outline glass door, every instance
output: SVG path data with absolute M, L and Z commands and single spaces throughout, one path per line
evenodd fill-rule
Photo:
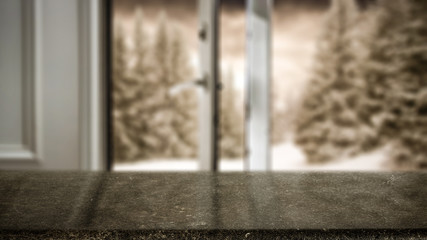
M 132 0 L 114 0 L 112 6 L 113 17 L 112 32 L 112 104 L 111 108 L 113 161 L 113 170 L 122 171 L 176 171 L 217 170 L 217 165 L 217 127 L 218 123 L 217 108 L 217 1 L 191 0 L 184 1 Z

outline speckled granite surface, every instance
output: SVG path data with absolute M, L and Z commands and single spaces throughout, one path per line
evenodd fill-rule
M 225 173 L 221 174 L 203 173 L 92 173 L 70 172 L 16 172 L 0 171 L 0 236 L 6 236 L 12 239 L 26 234 L 30 237 L 49 238 L 52 234 L 58 238 L 69 239 L 91 236 L 101 239 L 139 237 L 139 239 L 174 238 L 200 238 L 213 239 L 233 236 L 240 239 L 245 238 L 259 239 L 263 237 L 293 236 L 299 238 L 316 239 L 322 236 L 330 239 L 343 237 L 364 239 L 376 236 L 391 237 L 389 236 L 420 238 L 427 238 L 427 173 L 291 173 Z

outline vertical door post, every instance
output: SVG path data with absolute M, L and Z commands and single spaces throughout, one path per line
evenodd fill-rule
M 247 71 L 246 88 L 247 94 L 246 99 L 246 152 L 247 156 L 245 169 L 251 171 L 266 171 L 270 169 L 270 153 L 269 149 L 270 131 L 270 123 L 269 119 L 270 111 L 270 104 L 271 52 L 271 13 L 273 0 L 248 0 L 247 5 Z
M 219 0 L 199 0 L 199 30 L 200 72 L 202 78 L 205 83 L 204 87 L 200 88 L 199 107 L 199 169 L 203 171 L 217 171 L 218 167 L 218 130 L 219 117 L 218 108 L 218 38 L 218 14 Z

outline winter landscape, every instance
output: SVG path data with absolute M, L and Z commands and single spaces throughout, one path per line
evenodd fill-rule
M 271 151 L 272 169 L 278 171 L 299 170 L 303 171 L 320 170 L 374 171 L 403 170 L 427 169 L 427 150 L 423 149 L 427 142 L 427 3 L 415 0 L 364 0 L 321 0 L 275 0 L 273 20 L 273 87 L 271 91 L 272 113 L 271 118 L 272 128 Z M 197 0 L 184 0 L 171 2 L 148 0 L 115 0 L 113 55 L 113 77 L 114 169 L 120 171 L 190 171 L 197 170 L 197 91 L 185 91 L 173 96 L 169 91 L 172 87 L 197 77 Z M 221 93 L 220 152 L 221 158 L 220 169 L 224 171 L 239 171 L 243 169 L 244 127 L 245 23 L 244 0 L 223 1 L 221 8 L 221 80 L 224 86 Z

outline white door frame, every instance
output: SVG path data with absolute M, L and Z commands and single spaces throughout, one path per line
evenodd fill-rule
M 245 169 L 249 171 L 267 171 L 271 169 L 270 152 L 270 92 L 271 70 L 271 17 L 273 0 L 248 0 L 247 5 L 247 59 L 246 94 L 246 155 Z
M 219 122 L 218 107 L 218 88 L 219 84 L 218 75 L 218 45 L 219 35 L 218 37 L 219 0 L 199 0 L 199 30 L 200 72 L 201 76 L 205 84 L 204 84 L 199 93 L 199 170 L 206 171 L 218 171 L 218 126 Z
M 105 38 L 104 34 L 105 24 L 104 20 L 105 1 L 101 0 L 78 0 L 79 26 L 79 61 L 81 102 L 79 103 L 81 115 L 80 116 L 80 153 L 81 169 L 95 171 L 106 170 L 107 165 L 106 156 L 106 113 L 105 108 L 106 92 L 105 81 L 107 75 L 105 73 L 105 61 L 103 61 L 105 53 Z

